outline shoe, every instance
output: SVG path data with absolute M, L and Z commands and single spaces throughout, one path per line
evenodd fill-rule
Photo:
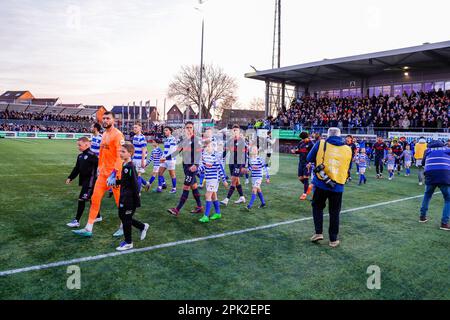
M 307 196 L 307 194 L 305 193 L 301 195 L 299 199 L 302 200 L 300 201 L 306 200 Z
M 77 235 L 84 237 L 92 237 L 92 232 L 88 231 L 85 229 L 81 229 L 79 230 L 73 230 L 72 232 Z
M 119 247 L 116 248 L 117 251 L 124 251 L 128 250 L 133 249 L 133 243 L 129 244 L 128 244 L 124 241 L 120 243 Z
M 210 217 L 204 216 L 200 219 L 199 218 L 199 222 L 204 223 L 208 223 L 210 219 L 208 218 Z
M 245 197 L 241 197 L 236 201 L 234 202 L 235 204 L 246 203 L 246 201 Z
M 162 193 L 162 190 L 163 188 L 159 186 L 156 190 L 157 193 Z
M 211 220 L 217 220 L 222 218 L 222 215 L 220 214 L 215 213 L 210 219 Z
M 429 221 L 428 220 L 426 216 L 420 216 L 419 222 L 421 223 L 425 223 Z
M 245 205 L 245 209 L 248 211 L 251 211 L 251 207 L 247 205 L 246 207 Z
M 167 185 L 165 183 L 162 187 L 162 189 L 165 189 L 163 190 L 167 189 Z
M 95 224 L 97 222 L 102 222 L 103 221 L 103 217 L 101 216 L 99 217 L 98 217 L 94 220 Z
M 315 234 L 311 237 L 310 241 L 315 243 L 324 239 L 323 235 L 321 234 Z
M 113 237 L 120 237 L 124 235 L 123 229 L 121 228 L 119 228 L 113 235 Z
M 226 206 L 228 205 L 229 200 L 230 199 L 226 198 L 220 202 L 222 204 Z
M 334 241 L 330 241 L 329 244 L 330 247 L 335 248 L 339 246 L 340 245 L 340 241 L 338 240 Z
M 249 184 L 249 179 L 246 179 L 245 182 L 246 185 Z
M 389 177 L 388 180 L 391 181 L 392 179 L 392 177 Z
M 422 186 L 424 184 L 421 182 L 419 182 L 419 186 Z
M 266 204 L 266 203 L 262 204 L 257 208 L 263 209 L 264 207 L 265 209 L 267 205 Z
M 140 238 L 141 241 L 145 239 L 148 231 L 149 229 L 149 224 L 145 223 L 144 224 L 144 229 L 141 233 Z
M 150 189 L 151 185 L 152 184 L 148 183 L 143 187 L 145 192 L 148 192 Z
M 450 231 L 450 225 L 448 222 L 447 224 L 441 223 L 441 227 L 440 228 L 441 230 Z
M 309 184 L 306 194 L 307 195 L 309 195 L 312 191 L 314 185 L 313 184 Z
M 80 223 L 75 219 L 74 220 L 66 224 L 68 227 L 72 228 L 76 228 L 80 227 Z
M 359 181 L 358 186 L 361 186 L 363 184 L 360 182 Z
M 113 192 L 109 191 L 108 194 L 108 198 L 111 198 L 113 196 Z
M 176 188 L 172 188 L 170 192 L 168 193 L 173 194 L 174 194 L 178 191 L 177 190 Z
M 384 178 L 382 174 L 380 174 L 380 179 L 383 179 Z
M 203 207 L 197 207 L 191 211 L 192 214 L 196 214 L 203 213 L 204 211 Z
M 376 176 L 376 179 L 380 179 L 380 177 L 378 173 Z
M 170 214 L 174 216 L 178 216 L 179 214 L 179 210 L 176 208 L 172 208 L 167 210 Z

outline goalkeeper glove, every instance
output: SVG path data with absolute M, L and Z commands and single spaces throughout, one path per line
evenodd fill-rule
M 114 169 L 108 178 L 107 181 L 107 186 L 115 186 L 116 184 L 116 175 L 117 171 L 115 170 Z

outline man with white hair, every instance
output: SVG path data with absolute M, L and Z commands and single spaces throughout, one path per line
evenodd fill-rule
M 315 232 L 311 239 L 312 242 L 316 243 L 324 239 L 323 234 L 323 210 L 326 205 L 326 199 L 328 201 L 330 221 L 329 228 L 329 245 L 334 248 L 341 244 L 338 238 L 339 228 L 339 217 L 341 209 L 342 197 L 344 190 L 344 186 L 348 177 L 348 173 L 352 157 L 352 150 L 344 141 L 341 137 L 341 132 L 339 128 L 332 127 L 328 131 L 328 139 L 319 140 L 307 156 L 307 161 L 315 163 L 313 183 L 315 189 L 312 203 Z

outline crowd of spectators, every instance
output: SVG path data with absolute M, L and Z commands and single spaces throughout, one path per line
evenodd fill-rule
M 279 113 L 276 119 L 270 119 L 273 127 L 294 129 L 299 127 L 312 129 L 322 127 L 359 128 L 365 128 L 370 127 L 375 128 L 398 129 L 427 128 L 446 129 L 449 123 L 450 91 L 444 92 L 440 90 L 428 92 L 413 92 L 409 95 L 405 94 L 395 97 L 384 96 L 360 98 L 332 98 L 322 97 L 318 98 L 307 96 L 293 101 L 289 109 Z
M 7 131 L 38 132 L 52 132 L 75 133 L 88 133 L 91 131 L 87 128 L 82 128 L 74 126 L 65 126 L 33 125 L 19 124 L 9 123 L 0 123 L 0 131 Z
M 21 112 L 11 111 L 5 110 L 7 111 L 0 112 L 0 119 L 15 120 L 23 120 L 44 121 L 79 122 L 87 122 L 92 120 L 92 118 L 88 116 L 68 115 L 57 115 L 37 113 Z

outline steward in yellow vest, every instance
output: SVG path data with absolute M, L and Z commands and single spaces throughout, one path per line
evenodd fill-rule
M 326 178 L 324 179 L 320 172 L 315 172 L 313 183 L 315 187 L 335 192 L 344 192 L 344 185 L 348 176 L 348 172 L 352 158 L 352 151 L 350 147 L 346 145 L 340 136 L 332 136 L 325 140 L 321 140 L 316 144 L 307 157 L 307 161 L 315 163 L 316 171 L 322 163 L 325 166 L 323 170 L 326 176 L 328 176 L 335 185 L 326 182 Z

